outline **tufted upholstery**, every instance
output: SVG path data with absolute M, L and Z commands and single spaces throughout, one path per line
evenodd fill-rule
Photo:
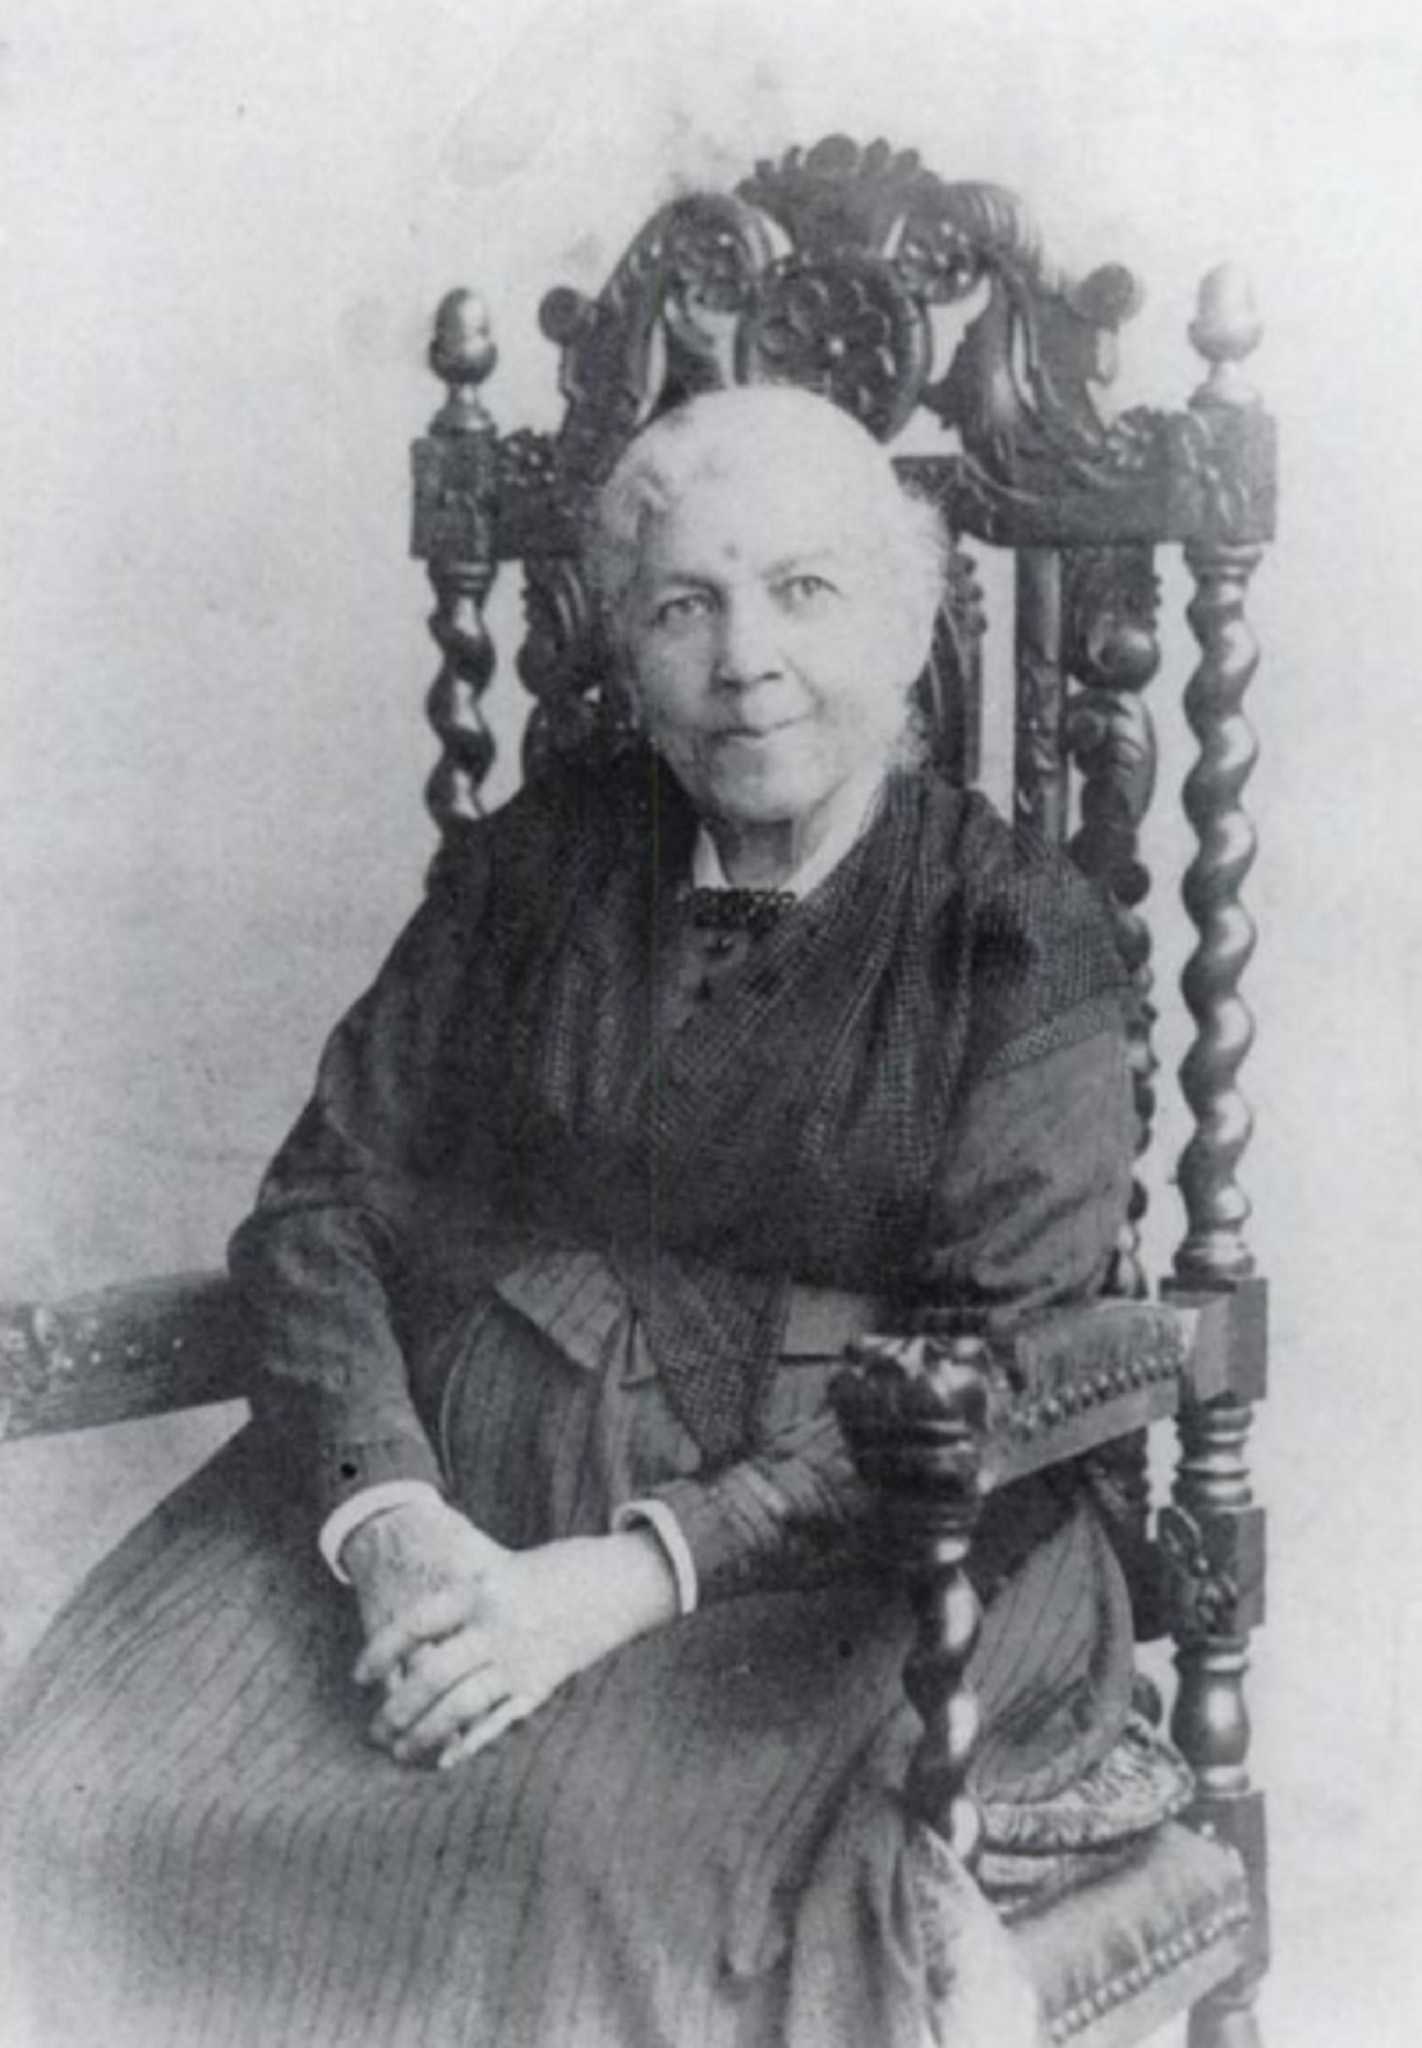
M 1042 2004 L 1044 2041 L 1055 2048 L 1117 2048 L 1142 2040 L 1238 1968 L 1249 1907 L 1245 1867 L 1236 1852 L 1179 1823 L 1170 1823 L 1148 1837 L 1141 1853 L 1124 1865 L 1114 1861 L 1100 1878 L 1015 1921 L 1012 1930 Z

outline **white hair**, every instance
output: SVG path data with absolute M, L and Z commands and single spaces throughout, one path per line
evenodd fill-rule
M 703 394 L 653 420 L 630 443 L 595 501 L 586 539 L 585 559 L 592 585 L 616 639 L 622 640 L 627 601 L 637 576 L 650 524 L 668 513 L 698 481 L 735 476 L 745 465 L 759 470 L 779 455 L 812 469 L 817 455 L 831 460 L 861 513 L 865 542 L 881 553 L 893 575 L 901 579 L 907 600 L 929 620 L 942 599 L 949 542 L 937 506 L 903 485 L 885 448 L 857 420 L 834 404 L 793 385 L 738 386 Z

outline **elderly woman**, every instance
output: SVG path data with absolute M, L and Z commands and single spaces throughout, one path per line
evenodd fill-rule
M 1089 892 L 1062 861 L 917 765 L 910 703 L 939 599 L 942 541 L 930 510 L 902 494 L 884 452 L 850 418 L 799 392 L 746 390 L 703 397 L 643 431 L 603 492 L 590 558 L 645 744 L 611 773 L 549 772 L 473 831 L 324 1055 L 315 1091 L 232 1248 L 264 1364 L 257 1423 L 101 1567 L 38 1656 L 0 1736 L 0 1843 L 37 2041 L 455 2048 L 830 2048 L 1029 2039 L 998 1920 L 944 1849 L 907 1830 L 896 1792 L 913 1727 L 899 1685 L 907 1616 L 855 1541 L 866 1506 L 824 1402 L 836 1351 L 895 1302 L 974 1304 L 999 1320 L 1094 1287 L 1125 1204 L 1131 1150 L 1117 959 Z M 987 1718 L 976 1774 L 998 1876 L 1041 1881 L 1159 1817 L 1178 1779 L 1129 1724 L 1130 1625 L 1120 1573 L 1085 1486 L 1071 1474 L 1019 1483 L 990 1502 L 974 1569 L 988 1607 L 974 1674 Z M 1126 1816 L 1098 1794 L 1129 1781 Z

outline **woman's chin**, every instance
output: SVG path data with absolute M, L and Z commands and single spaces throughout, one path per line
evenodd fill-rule
M 704 809 L 706 814 L 742 828 L 792 826 L 806 817 L 816 808 L 814 796 L 804 790 L 768 779 L 762 784 L 750 787 L 742 779 L 728 787 L 718 784 L 709 794 Z
M 789 750 L 764 743 L 721 749 L 706 782 L 707 808 L 728 821 L 748 825 L 791 824 L 817 810 L 831 793 L 834 782 L 822 773 L 808 772 L 804 760 L 786 758 Z

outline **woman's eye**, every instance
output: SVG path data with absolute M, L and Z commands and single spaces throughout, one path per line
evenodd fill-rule
M 653 626 L 678 628 L 704 615 L 710 608 L 710 596 L 704 591 L 688 591 L 675 594 L 662 599 L 654 607 L 651 615 Z
M 778 587 L 778 593 L 783 603 L 793 610 L 803 610 L 814 606 L 827 596 L 834 595 L 835 586 L 823 577 L 811 572 L 799 572 L 783 580 Z

